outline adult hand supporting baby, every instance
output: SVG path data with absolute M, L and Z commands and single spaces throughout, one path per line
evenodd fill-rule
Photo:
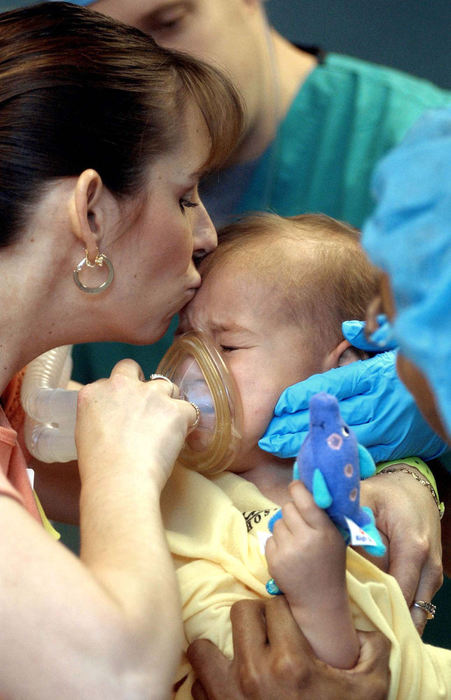
M 375 516 L 378 528 L 387 538 L 387 571 L 397 579 L 411 612 L 412 618 L 420 634 L 423 632 L 427 620 L 423 610 L 412 606 L 415 600 L 431 601 L 443 582 L 442 554 L 440 536 L 440 522 L 438 510 L 431 493 L 408 474 L 401 471 L 403 465 L 399 464 L 398 473 L 381 474 L 362 481 L 360 494 L 361 504 L 371 507 Z M 381 561 L 370 556 L 360 547 L 358 552 L 381 567 Z
M 188 657 L 199 679 L 193 686 L 192 694 L 195 700 L 277 700 L 282 697 L 291 700 L 303 698 L 320 697 L 324 700 L 340 697 L 349 700 L 381 700 L 387 696 L 389 685 L 389 641 L 379 633 L 359 633 L 361 648 L 359 660 L 355 667 L 349 670 L 336 669 L 318 660 L 294 619 L 284 597 L 280 596 L 269 600 L 242 600 L 233 606 L 231 612 L 235 657 L 230 661 L 208 640 L 195 640 L 188 649 Z
M 369 450 L 376 462 L 398 459 L 414 455 L 429 460 L 441 455 L 447 448 L 444 442 L 433 432 L 420 413 L 412 396 L 400 381 L 396 371 L 396 352 L 390 351 L 378 354 L 373 357 L 314 375 L 304 381 L 289 387 L 283 392 L 276 405 L 273 418 L 259 444 L 262 449 L 283 458 L 295 457 L 308 431 L 309 419 L 308 407 L 311 396 L 323 391 L 336 396 L 340 404 L 340 411 L 344 420 L 354 432 L 359 442 Z

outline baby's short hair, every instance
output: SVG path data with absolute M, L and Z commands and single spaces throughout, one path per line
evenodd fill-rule
M 219 242 L 218 248 L 203 261 L 201 271 L 205 277 L 214 265 L 225 264 L 231 260 L 266 285 L 269 299 L 280 298 L 278 313 L 285 314 L 288 322 L 311 325 L 313 341 L 332 346 L 342 338 L 341 321 L 352 319 L 364 319 L 367 305 L 378 292 L 380 273 L 368 260 L 360 244 L 360 232 L 347 224 L 321 214 L 306 214 L 290 217 L 283 217 L 273 214 L 264 213 L 245 217 L 225 227 L 218 232 Z

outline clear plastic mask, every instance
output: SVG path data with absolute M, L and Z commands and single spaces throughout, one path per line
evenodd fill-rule
M 237 454 L 242 434 L 242 413 L 238 390 L 220 354 L 207 336 L 200 332 L 189 332 L 177 337 L 160 362 L 156 372 L 166 376 L 178 386 L 182 397 L 195 403 L 200 408 L 200 418 L 197 427 L 188 436 L 177 461 L 184 466 L 204 474 L 217 474 L 228 468 Z

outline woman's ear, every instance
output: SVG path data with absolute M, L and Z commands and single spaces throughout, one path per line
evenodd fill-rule
M 341 341 L 329 352 L 324 361 L 322 371 L 324 372 L 330 369 L 335 368 L 349 364 L 358 360 L 366 359 L 369 356 L 364 352 L 352 346 L 347 339 Z
M 80 240 L 81 245 L 87 250 L 89 260 L 94 260 L 98 249 L 97 243 L 102 223 L 102 215 L 101 208 L 99 204 L 104 189 L 102 181 L 98 173 L 92 169 L 86 169 L 78 178 L 70 200 L 70 216 L 72 231 L 76 237 Z

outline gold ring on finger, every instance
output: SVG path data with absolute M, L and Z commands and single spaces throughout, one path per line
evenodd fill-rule
M 194 422 L 190 427 L 190 432 L 196 429 L 199 423 L 200 419 L 200 410 L 197 404 L 191 401 L 189 402 L 195 410 L 196 414 L 196 416 Z
M 417 607 L 427 613 L 427 620 L 434 619 L 436 611 L 436 607 L 433 603 L 421 600 L 418 600 L 413 602 L 413 607 Z

